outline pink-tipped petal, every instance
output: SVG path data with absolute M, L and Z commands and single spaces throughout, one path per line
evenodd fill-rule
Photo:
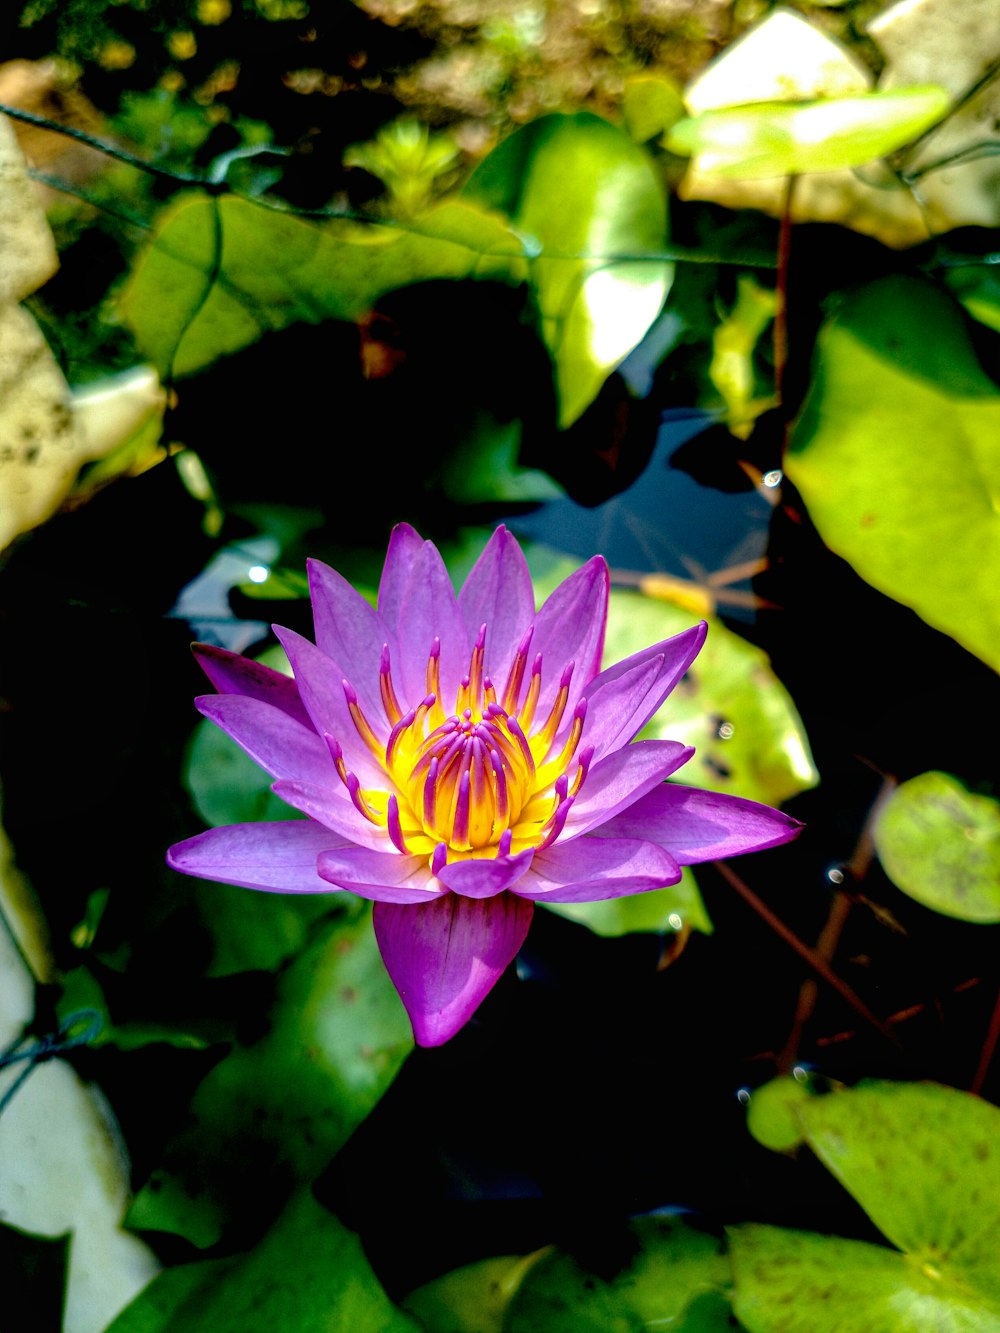
M 222 648 L 211 645 L 197 643 L 191 646 L 195 657 L 218 693 L 244 695 L 276 707 L 304 725 L 311 728 L 311 721 L 300 698 L 296 684 L 291 677 L 257 662 Z
M 708 626 L 702 622 L 695 626 L 617 663 L 602 673 L 583 691 L 588 703 L 587 743 L 595 745 L 595 759 L 599 759 L 628 743 L 657 712 L 700 651 Z M 655 665 L 655 674 L 649 677 L 648 670 Z
M 638 838 L 600 838 L 592 836 L 558 844 L 535 856 L 531 869 L 511 892 L 533 900 L 560 902 L 583 902 L 609 899 L 658 889 L 678 882 L 682 872 L 679 864 L 664 848 Z
M 381 618 L 371 605 L 338 573 L 318 560 L 309 560 L 307 564 L 317 646 L 356 687 L 363 708 L 370 717 L 382 714 L 381 696 L 378 687 L 378 672 L 382 646 L 387 640 L 394 645 Z
M 417 1043 L 427 1047 L 442 1045 L 466 1024 L 521 947 L 532 919 L 532 905 L 508 892 L 482 900 L 451 893 L 420 907 L 401 907 L 377 901 L 374 911 L 374 927 L 383 961 L 408 1013 Z
M 652 791 L 599 829 L 595 837 L 643 837 L 666 847 L 681 865 L 728 857 L 776 846 L 796 838 L 802 827 L 799 821 L 775 809 L 747 799 L 669 783 Z
M 428 865 L 426 856 L 403 856 L 393 850 L 385 853 L 354 846 L 324 853 L 318 859 L 318 870 L 323 879 L 339 888 L 346 889 L 364 898 L 395 904 L 425 904 L 445 894 L 446 890 L 435 879 Z
M 560 584 L 537 612 L 532 651 L 543 656 L 543 680 L 536 716 L 543 719 L 548 715 L 559 689 L 561 672 L 571 661 L 575 664 L 568 697 L 565 717 L 569 718 L 585 687 L 599 673 L 604 644 L 609 592 L 609 575 L 604 557 L 596 556 Z
M 694 753 L 694 749 L 675 741 L 648 740 L 636 742 L 615 752 L 591 767 L 566 822 L 561 841 L 578 837 L 602 825 L 661 783 L 685 763 Z
M 343 840 L 327 828 L 307 819 L 285 822 L 249 823 L 212 829 L 173 846 L 167 853 L 167 863 L 178 872 L 214 881 L 262 891 L 292 894 L 332 892 L 335 887 L 318 875 L 317 860 L 321 853 L 338 848 Z
M 341 746 L 347 768 L 356 773 L 364 786 L 378 786 L 384 782 L 384 774 L 366 743 L 362 740 L 349 710 L 343 684 L 344 676 L 338 665 L 308 640 L 292 631 L 276 626 L 274 631 L 285 650 L 293 669 L 302 699 L 318 732 L 334 736 Z M 389 736 L 389 728 L 380 703 L 376 716 L 364 713 L 378 740 L 384 745 Z M 279 776 L 307 776 L 302 773 Z
M 494 533 L 463 585 L 458 600 L 470 642 L 474 642 L 482 624 L 486 624 L 485 662 L 488 674 L 502 687 L 507 678 L 518 644 L 535 616 L 534 592 L 526 561 L 517 542 L 503 526 Z
M 280 780 L 271 785 L 276 795 L 290 806 L 329 828 L 352 844 L 383 852 L 388 851 L 391 845 L 386 829 L 371 823 L 355 806 L 339 778 L 334 775 L 333 780 L 337 785 L 318 786 L 314 784 L 292 780 Z
M 485 898 L 494 896 L 509 888 L 523 876 L 531 864 L 534 849 L 529 848 L 515 856 L 492 859 L 470 859 L 453 862 L 437 870 L 437 878 L 454 893 L 471 898 Z
M 197 697 L 195 703 L 200 712 L 216 724 L 243 748 L 252 759 L 275 778 L 299 777 L 321 784 L 336 777 L 335 771 L 324 741 L 314 732 L 279 709 L 251 697 L 239 695 L 209 695 Z

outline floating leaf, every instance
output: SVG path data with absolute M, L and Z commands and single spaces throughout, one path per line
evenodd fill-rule
M 733 1308 L 742 1325 L 752 1333 L 926 1333 L 932 1329 L 947 1333 L 998 1333 L 1000 1317 L 958 1286 L 942 1282 L 933 1267 L 919 1267 L 897 1252 L 855 1240 L 752 1224 L 732 1228 L 728 1234 L 735 1284 Z
M 571 1255 L 557 1250 L 545 1255 L 529 1270 L 511 1303 L 504 1327 L 505 1333 L 601 1333 L 668 1326 L 672 1329 L 723 1333 L 729 1328 L 728 1307 L 723 1301 L 702 1312 L 705 1317 L 688 1323 L 684 1315 L 698 1298 L 721 1291 L 729 1281 L 729 1263 L 718 1240 L 673 1217 L 648 1217 L 631 1222 L 628 1233 L 629 1248 L 620 1269 L 613 1277 L 596 1275 Z
M 778 298 L 773 291 L 761 287 L 747 275 L 740 275 L 737 282 L 737 299 L 734 307 L 722 319 L 713 334 L 712 343 L 713 352 L 708 376 L 726 405 L 728 428 L 739 439 L 749 438 L 755 418 L 767 407 L 772 405 L 771 400 L 755 399 L 755 382 L 753 355 L 762 334 L 774 317 Z
M 218 198 L 196 193 L 167 210 L 123 294 L 121 307 L 141 347 L 165 377 L 187 375 L 256 341 L 263 334 L 297 322 L 318 323 L 325 319 L 358 320 L 387 291 L 429 279 L 488 278 L 506 280 L 523 275 L 523 244 L 501 220 L 468 203 L 453 201 L 438 205 L 405 226 L 363 226 L 346 222 L 315 224 L 235 196 Z
M 622 103 L 622 115 L 628 132 L 637 143 L 645 143 L 662 134 L 686 114 L 683 99 L 676 82 L 663 74 L 643 72 L 626 78 Z
M 357 1237 L 317 1204 L 307 1192 L 296 1197 L 260 1243 L 248 1253 L 232 1258 L 185 1265 L 165 1271 L 111 1324 L 106 1333 L 252 1333 L 262 1329 L 272 1333 L 417 1333 L 417 1325 L 391 1303 L 369 1266 Z
M 528 1272 L 548 1251 L 540 1250 L 526 1256 L 501 1256 L 487 1259 L 461 1267 L 411 1292 L 403 1302 L 404 1308 L 418 1319 L 427 1333 L 504 1333 L 507 1308 Z
M 875 830 L 875 846 L 886 873 L 900 889 L 933 910 L 969 922 L 1000 922 L 1000 804 L 991 798 L 970 793 L 956 779 L 942 772 L 927 772 L 905 782 L 894 791 L 881 812 Z
M 943 88 L 931 85 L 885 92 L 873 92 L 853 97 L 831 98 L 802 105 L 778 101 L 720 108 L 678 122 L 669 131 L 664 142 L 671 151 L 686 156 L 696 156 L 698 171 L 740 179 L 757 179 L 855 167 L 887 155 L 916 138 L 946 114 L 951 100 Z
M 694 664 L 641 736 L 674 739 L 696 747 L 696 755 L 678 773 L 676 781 L 777 805 L 818 781 L 801 723 L 788 694 L 770 668 L 766 654 L 711 617 L 706 643 Z M 616 662 L 645 646 L 691 627 L 692 614 L 636 592 L 614 589 L 612 594 L 604 660 Z
M 542 334 L 555 363 L 561 426 L 569 426 L 592 401 L 611 370 L 640 342 L 662 308 L 672 275 L 672 266 L 656 256 L 666 239 L 665 201 L 650 160 L 621 130 L 589 112 L 545 116 L 515 132 L 478 165 L 462 196 L 507 214 L 518 231 L 536 239 L 538 250 L 530 276 L 541 318 Z
M 873 586 L 904 604 L 994 666 L 1000 667 L 1000 452 L 995 445 L 1000 429 L 1000 393 L 979 365 L 957 306 L 935 288 L 914 278 L 890 277 L 870 284 L 845 303 L 821 331 L 814 381 L 791 441 L 785 464 L 825 542 Z
M 1000 1234 L 1000 1110 L 973 1095 L 935 1084 L 869 1081 L 851 1090 L 809 1100 L 799 1112 L 809 1146 L 863 1207 L 881 1231 L 931 1277 L 973 1290 L 1000 1315 L 1000 1269 L 997 1265 L 997 1239 Z
M 754 1139 L 771 1150 L 782 1152 L 796 1148 L 803 1141 L 803 1131 L 798 1115 L 801 1105 L 813 1095 L 807 1081 L 789 1074 L 771 1080 L 752 1091 L 747 1110 L 747 1129 Z

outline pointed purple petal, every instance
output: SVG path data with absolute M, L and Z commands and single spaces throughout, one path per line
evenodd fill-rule
M 440 639 L 440 660 L 441 704 L 446 714 L 453 710 L 460 682 L 469 669 L 471 646 L 453 587 L 442 558 L 434 545 L 427 540 L 412 557 L 397 627 L 398 660 L 393 666 L 393 678 L 402 684 L 397 686 L 404 708 L 416 707 L 427 693 L 426 676 L 428 657 L 435 638 Z
M 543 681 L 536 716 L 544 720 L 554 703 L 563 669 L 571 660 L 575 665 L 565 716 L 569 717 L 584 688 L 599 672 L 604 643 L 609 591 L 608 569 L 603 557 L 596 556 L 560 584 L 541 607 L 536 618 L 531 652 L 543 654 Z
M 588 703 L 588 712 L 585 743 L 594 745 L 596 759 L 615 750 L 630 741 L 655 714 L 699 653 L 707 632 L 707 625 L 702 622 L 695 626 L 617 663 L 602 673 L 583 691 Z M 654 663 L 657 667 L 655 676 L 645 685 L 647 678 L 644 669 Z
M 318 858 L 318 869 L 321 876 L 330 883 L 365 898 L 397 904 L 425 904 L 445 894 L 446 890 L 436 880 L 430 870 L 426 856 L 404 856 L 394 851 L 384 853 L 354 846 L 324 853 Z
M 394 649 L 394 640 L 374 608 L 336 571 L 316 559 L 307 562 L 317 646 L 354 685 L 366 714 L 381 716 L 383 711 L 378 683 L 382 645 L 388 643 Z
M 317 873 L 317 858 L 324 851 L 336 849 L 343 841 L 328 829 L 309 820 L 250 823 L 212 829 L 173 846 L 167 853 L 167 863 L 175 870 L 188 875 L 257 890 L 290 894 L 332 892 L 335 888 Z
M 394 527 L 391 534 L 378 592 L 378 612 L 385 624 L 395 633 L 404 613 L 406 593 L 412 569 L 423 546 L 423 541 L 418 534 L 409 524 L 401 523 Z
M 373 824 L 363 816 L 355 806 L 338 778 L 334 775 L 340 789 L 293 780 L 280 780 L 271 785 L 275 794 L 289 805 L 329 828 L 352 844 L 383 852 L 389 851 L 392 845 L 385 829 Z
M 291 777 L 301 778 L 321 784 L 337 777 L 326 746 L 320 737 L 279 709 L 250 697 L 239 695 L 205 695 L 194 700 L 196 707 L 240 745 L 254 761 L 276 778 Z
M 304 725 L 311 728 L 311 721 L 301 701 L 296 684 L 292 678 L 278 671 L 228 650 L 210 645 L 197 643 L 192 646 L 193 654 L 218 693 L 245 695 L 276 707 Z
M 580 836 L 601 825 L 642 797 L 683 765 L 694 753 L 694 749 L 675 741 L 647 740 L 625 746 L 591 768 L 568 816 L 560 842 Z
M 632 838 L 601 838 L 591 835 L 566 844 L 560 843 L 536 855 L 532 867 L 511 892 L 533 900 L 560 902 L 583 902 L 609 899 L 658 889 L 678 882 L 682 872 L 674 858 L 662 848 L 650 842 Z
M 521 549 L 511 533 L 501 526 L 494 533 L 463 585 L 458 600 L 470 642 L 474 642 L 482 624 L 487 626 L 485 653 L 486 670 L 493 680 L 499 692 L 503 687 L 519 642 L 535 616 L 534 594 L 530 574 Z
M 276 626 L 274 631 L 289 657 L 303 702 L 318 732 L 332 735 L 342 747 L 347 768 L 358 776 L 364 786 L 382 786 L 385 780 L 384 772 L 359 734 L 348 708 L 343 686 L 344 675 L 337 665 L 308 640 L 292 631 Z M 390 730 L 380 706 L 376 716 L 365 713 L 374 733 L 384 746 Z M 332 761 L 328 765 L 328 780 L 334 773 Z M 309 776 L 299 773 L 278 776 Z
M 417 1043 L 423 1046 L 441 1045 L 465 1025 L 521 947 L 530 925 L 533 905 L 507 893 L 485 900 L 450 894 L 421 907 L 399 907 L 383 902 L 376 903 L 374 914 L 375 933 L 384 963 L 410 1017 Z
M 666 784 L 649 793 L 601 828 L 596 836 L 639 837 L 650 839 L 667 848 L 681 865 L 723 858 L 776 846 L 796 838 L 802 827 L 800 822 L 768 806 L 746 799 L 674 784 Z
M 460 895 L 472 898 L 486 898 L 501 893 L 519 880 L 529 868 L 535 850 L 530 848 L 512 857 L 492 859 L 472 859 L 454 862 L 445 866 L 437 872 L 437 877 L 447 888 Z

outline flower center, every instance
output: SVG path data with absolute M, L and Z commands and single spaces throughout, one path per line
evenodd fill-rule
M 586 711 L 585 700 L 578 703 L 563 743 L 555 751 L 555 741 L 566 709 L 573 664 L 563 670 L 556 698 L 545 720 L 535 726 L 535 715 L 541 690 L 542 656 L 538 653 L 528 671 L 532 628 L 521 639 L 500 698 L 484 670 L 486 625 L 482 626 L 473 647 L 468 672 L 459 685 L 453 714 L 446 715 L 440 703 L 440 640 L 434 640 L 427 661 L 425 699 L 404 715 L 392 682 L 388 648 L 383 646 L 380 673 L 381 698 L 392 728 L 385 746 L 378 741 L 348 681 L 343 682 L 348 707 L 356 728 L 387 776 L 387 790 L 362 789 L 356 776 L 347 770 L 339 743 L 327 736 L 337 770 L 358 810 L 370 821 L 385 828 L 398 851 L 433 854 L 436 861 L 502 855 L 531 846 L 548 846 L 559 834 L 573 800 L 586 775 L 592 751 L 581 752 L 571 788 L 567 770 L 576 755 Z

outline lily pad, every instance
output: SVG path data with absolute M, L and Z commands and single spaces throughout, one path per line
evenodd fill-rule
M 778 101 L 715 109 L 678 122 L 668 132 L 665 142 L 670 151 L 686 156 L 697 156 L 698 170 L 737 179 L 755 179 L 852 168 L 885 156 L 913 140 L 946 114 L 951 101 L 945 89 L 931 85 L 885 92 L 873 92 L 851 97 L 829 98 L 801 104 Z
M 325 319 L 353 320 L 363 316 L 385 292 L 429 279 L 489 278 L 503 280 L 524 276 L 523 244 L 503 221 L 468 203 L 450 200 L 403 226 L 363 226 L 342 221 L 320 225 L 265 207 L 241 197 L 194 194 L 167 210 L 121 297 L 121 309 L 142 348 L 164 377 L 187 375 L 256 341 L 263 334 L 297 322 L 318 323 Z
M 970 793 L 956 779 L 945 773 L 927 772 L 905 782 L 894 791 L 881 812 L 875 830 L 875 846 L 886 873 L 901 890 L 931 909 L 968 922 L 1000 923 L 1000 804 L 991 798 Z
M 926 1333 L 930 1328 L 955 1333 L 995 1333 L 1000 1327 L 1000 1316 L 956 1285 L 942 1282 L 935 1270 L 913 1265 L 904 1255 L 878 1246 L 834 1236 L 750 1224 L 731 1229 L 728 1234 L 735 1284 L 733 1307 L 738 1318 L 750 1333 Z
M 672 1217 L 639 1218 L 628 1226 L 628 1256 L 614 1276 L 596 1274 L 570 1254 L 553 1250 L 530 1269 L 510 1305 L 504 1333 L 621 1333 L 657 1327 L 714 1333 L 729 1329 L 728 1305 L 721 1301 L 708 1308 L 702 1306 L 696 1321 L 688 1322 L 686 1315 L 697 1299 L 721 1292 L 729 1282 L 730 1266 L 720 1241 Z
M 540 315 L 542 335 L 555 363 L 561 426 L 569 426 L 595 398 L 607 375 L 637 346 L 660 312 L 672 278 L 672 266 L 658 256 L 667 240 L 665 198 L 648 156 L 620 129 L 590 112 L 544 116 L 511 135 L 480 164 L 463 191 L 463 198 L 507 215 L 518 232 L 534 239 L 538 248 L 529 273 Z
M 528 1272 L 548 1251 L 540 1250 L 526 1256 L 498 1256 L 479 1261 L 449 1272 L 411 1292 L 403 1302 L 404 1308 L 418 1319 L 427 1333 L 504 1333 L 507 1308 Z
M 813 1096 L 806 1079 L 799 1079 L 791 1074 L 773 1079 L 752 1091 L 747 1109 L 747 1129 L 754 1139 L 772 1151 L 787 1152 L 796 1148 L 803 1142 L 803 1130 L 798 1114 L 801 1106 Z
M 677 774 L 678 782 L 776 805 L 818 782 L 803 727 L 789 695 L 772 671 L 766 654 L 711 617 L 706 643 L 692 667 L 641 735 L 646 737 L 677 740 L 696 747 L 696 754 Z M 634 591 L 612 590 L 604 662 L 615 662 L 642 648 L 692 626 L 692 614 Z
M 922 618 L 995 667 L 1000 667 L 1000 449 L 1000 393 L 978 363 L 958 306 L 930 284 L 901 276 L 876 281 L 848 299 L 821 332 L 813 382 L 784 463 L 824 541 L 874 587 L 915 610 Z
M 936 1084 L 868 1081 L 849 1091 L 809 1100 L 799 1112 L 809 1146 L 857 1200 L 881 1231 L 935 1281 L 948 1281 L 960 1289 L 971 1289 L 1000 1317 L 1000 1270 L 997 1265 L 997 1239 L 1000 1234 L 1000 1110 L 975 1096 Z
M 272 1333 L 417 1333 L 418 1326 L 389 1300 L 370 1267 L 357 1237 L 317 1204 L 307 1192 L 296 1197 L 260 1243 L 248 1253 L 231 1258 L 184 1265 L 165 1271 L 111 1324 L 106 1333 L 246 1333 L 265 1329 Z

